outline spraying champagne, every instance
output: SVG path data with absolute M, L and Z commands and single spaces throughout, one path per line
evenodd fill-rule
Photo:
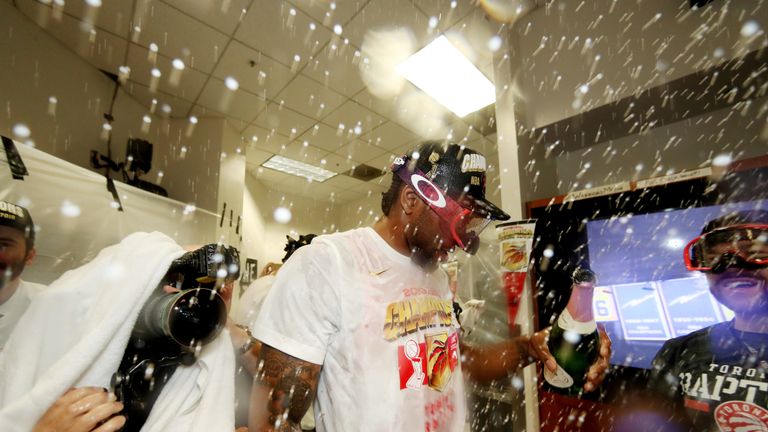
M 548 390 L 571 395 L 580 395 L 586 380 L 586 373 L 598 356 L 600 343 L 592 308 L 593 293 L 596 280 L 596 276 L 591 270 L 579 268 L 574 272 L 570 298 L 566 307 L 559 316 L 551 330 L 548 346 L 557 363 L 557 369 L 554 373 L 545 368 L 544 375 Z

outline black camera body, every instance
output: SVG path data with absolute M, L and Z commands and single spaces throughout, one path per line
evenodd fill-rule
M 202 347 L 217 337 L 225 326 L 227 316 L 226 305 L 219 293 L 224 284 L 239 279 L 239 253 L 236 248 L 213 244 L 209 244 L 187 253 L 172 262 L 165 276 L 142 308 L 119 366 L 112 378 L 112 387 L 117 397 L 124 405 L 124 414 L 128 420 L 122 430 L 127 432 L 138 431 L 142 428 L 164 386 L 180 365 L 188 366 L 194 363 Z

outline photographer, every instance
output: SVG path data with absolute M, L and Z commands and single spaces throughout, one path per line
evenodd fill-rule
M 37 297 L 19 323 L 0 358 L 0 430 L 12 432 L 35 430 L 109 431 L 120 429 L 122 422 L 139 419 L 142 431 L 233 431 L 234 398 L 233 393 L 234 360 L 228 333 L 215 337 L 223 327 L 224 315 L 215 314 L 215 320 L 208 323 L 210 340 L 203 337 L 200 328 L 172 315 L 178 308 L 190 310 L 200 304 L 210 304 L 212 310 L 225 310 L 224 302 L 215 291 L 188 287 L 198 278 L 177 278 L 177 274 L 190 273 L 186 268 L 179 270 L 179 259 L 187 256 L 179 245 L 162 233 L 134 233 L 115 245 L 104 249 L 89 263 L 65 274 Z M 175 296 L 163 292 L 163 286 L 174 280 L 182 291 Z M 114 388 L 120 403 L 102 389 Z M 125 420 L 116 414 L 122 409 L 128 414 Z M 162 315 L 170 320 L 158 322 L 157 317 Z M 198 290 L 212 295 L 197 295 Z M 216 301 L 206 303 L 207 297 Z

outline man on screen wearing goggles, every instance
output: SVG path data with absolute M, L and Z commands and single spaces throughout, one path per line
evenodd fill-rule
M 717 301 L 734 312 L 735 317 L 732 321 L 716 324 L 666 342 L 654 360 L 650 387 L 658 392 L 664 404 L 675 409 L 672 415 L 685 430 L 705 431 L 768 430 L 768 210 L 753 210 L 732 213 L 709 222 L 704 228 L 701 235 L 690 242 L 683 253 L 687 270 L 704 272 L 711 292 Z M 669 405 L 670 396 L 674 403 Z

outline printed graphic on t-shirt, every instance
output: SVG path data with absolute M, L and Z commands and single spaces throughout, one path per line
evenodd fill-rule
M 417 342 L 415 338 L 410 338 L 402 345 L 398 346 L 398 366 L 400 381 L 400 389 L 421 389 L 424 384 L 435 390 L 442 392 L 450 381 L 454 371 L 458 365 L 458 333 L 441 332 L 434 334 L 427 335 L 424 342 Z
M 426 343 L 420 343 L 413 339 L 408 339 L 404 345 L 398 346 L 398 364 L 400 380 L 400 390 L 408 388 L 417 390 L 428 383 L 426 368 L 427 361 L 426 356 Z
M 452 326 L 451 315 L 453 310 L 452 301 L 430 296 L 409 298 L 391 303 L 387 306 L 383 330 L 385 339 L 391 341 L 430 327 L 448 327 Z
M 768 410 L 752 403 L 737 401 L 730 401 L 719 405 L 715 410 L 714 415 L 718 426 L 722 432 L 729 432 L 752 431 L 758 432 L 768 431 Z
M 766 376 L 766 371 L 761 368 L 753 368 L 724 364 L 710 363 L 708 367 L 679 373 L 684 399 L 684 404 L 686 408 L 713 416 L 721 431 L 768 431 L 768 411 L 761 407 L 768 402 L 768 380 Z
M 425 432 L 438 432 L 444 430 L 450 430 L 450 425 L 446 423 L 446 419 L 451 419 L 455 410 L 454 401 L 454 394 L 449 393 L 442 395 L 432 402 L 425 405 Z

